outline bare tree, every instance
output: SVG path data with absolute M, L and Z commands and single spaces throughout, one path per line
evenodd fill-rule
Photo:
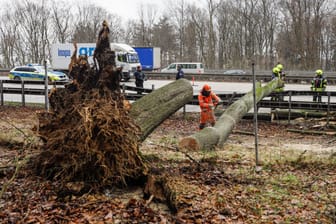
M 332 15 L 327 19 L 326 24 L 322 32 L 322 36 L 323 40 L 322 45 L 322 59 L 325 59 L 322 63 L 327 70 L 335 70 L 336 68 L 336 15 Z
M 174 60 L 176 59 L 176 52 L 178 52 L 178 48 L 176 40 L 177 39 L 177 35 L 174 29 L 173 25 L 172 25 L 167 17 L 164 16 L 159 19 L 158 23 L 154 24 L 153 30 L 152 35 L 153 33 L 153 41 L 152 39 L 153 46 L 160 47 L 161 49 L 161 63 L 162 65 L 166 65 L 170 63 Z
M 26 55 L 27 53 L 28 62 L 38 63 L 42 63 L 45 57 L 45 51 L 47 43 L 48 35 L 47 37 L 49 26 L 49 16 L 48 11 L 44 5 L 39 5 L 27 0 L 25 0 L 21 2 L 21 4 L 17 2 L 14 6 L 15 10 L 15 18 L 21 22 L 18 25 L 18 34 L 20 39 L 16 40 L 17 44 L 18 50 L 21 54 L 21 57 L 18 59 L 23 63 L 27 63 L 21 52 L 23 48 Z
M 124 33 L 121 34 L 121 35 L 123 39 L 126 43 L 129 43 L 134 45 L 134 41 L 137 37 L 135 36 L 137 36 L 135 28 L 137 25 L 137 21 L 135 20 L 128 20 L 126 23 Z
M 123 31 L 122 26 L 121 28 L 122 21 L 120 17 L 116 15 L 108 13 L 105 9 L 96 6 L 92 4 L 87 5 L 79 6 L 77 8 L 77 13 L 75 17 L 77 19 L 74 23 L 75 30 L 72 37 L 72 41 L 82 42 L 83 43 L 87 43 L 96 42 L 96 37 L 102 22 L 104 20 L 108 21 L 110 29 L 110 40 L 113 42 L 117 42 Z
M 210 68 L 216 68 L 216 34 L 214 28 L 214 22 L 215 16 L 214 16 L 216 11 L 219 6 L 219 4 L 217 0 L 207 0 L 208 16 L 209 16 L 208 25 L 209 29 L 208 34 L 209 38 L 208 39 L 208 50 L 207 57 L 206 62 L 207 60 L 207 66 Z
M 140 5 L 139 16 L 135 19 L 127 22 L 123 29 L 123 22 L 120 17 L 110 13 L 104 9 L 96 6 L 92 0 L 90 4 L 79 5 L 75 7 L 67 6 L 67 1 L 45 0 L 38 1 L 24 0 L 14 0 L 9 7 L 2 6 L 0 26 L 0 65 L 11 67 L 18 64 L 33 63 L 41 63 L 49 54 L 50 44 L 57 42 L 95 42 L 97 33 L 102 21 L 108 20 L 111 33 L 110 41 L 115 42 L 122 41 L 137 46 L 157 46 L 161 48 L 163 66 L 173 61 L 202 61 L 208 69 L 217 68 L 248 68 L 252 59 L 259 68 L 271 69 L 277 61 L 281 61 L 289 69 L 312 69 L 316 67 L 323 67 L 327 69 L 335 69 L 336 53 L 336 12 L 335 7 L 336 3 L 332 0 L 212 0 L 200 1 L 196 4 L 191 5 L 189 0 L 169 0 L 164 16 L 159 17 L 157 8 L 152 5 Z
M 261 0 L 257 6 L 257 10 L 256 17 L 258 20 L 256 21 L 257 25 L 256 35 L 258 60 L 257 63 L 261 68 L 268 69 L 272 68 L 276 62 L 274 44 L 275 40 L 275 36 L 277 28 L 277 24 L 279 19 L 277 16 L 276 0 Z M 263 65 L 263 67 L 260 66 Z
M 191 59 L 191 61 L 196 61 L 194 60 L 200 61 L 206 63 L 206 44 L 208 37 L 207 35 L 208 31 L 207 25 L 208 23 L 208 19 L 206 15 L 206 11 L 201 8 L 199 8 L 194 5 L 190 5 L 188 8 L 188 17 L 191 17 L 187 20 L 189 21 L 188 32 L 186 32 L 187 38 L 187 46 L 188 44 L 187 49 L 189 49 L 188 54 L 188 55 Z
M 179 50 L 178 54 L 178 58 L 176 58 L 176 60 L 183 61 L 184 57 L 185 34 L 186 18 L 186 9 L 187 7 L 184 0 L 181 0 L 176 2 L 170 1 L 171 8 L 169 10 L 169 14 L 176 28 L 178 37 L 177 39 Z
M 135 25 L 134 27 L 136 36 L 135 34 L 133 41 L 133 44 L 137 46 L 150 46 L 154 43 L 152 43 L 153 35 L 153 27 L 158 17 L 157 16 L 157 8 L 152 4 L 145 4 L 147 5 L 140 4 L 138 10 L 138 21 Z
M 0 49 L 2 58 L 1 63 L 1 67 L 10 68 L 14 66 L 16 62 L 15 45 L 16 45 L 17 35 L 17 29 L 18 21 L 13 19 L 13 18 L 10 13 L 9 9 L 9 7 L 7 12 L 1 16 L 0 23 Z
M 245 0 L 233 1 L 235 0 L 229 0 L 221 3 L 218 9 L 218 27 L 220 34 L 219 39 L 225 43 L 219 43 L 219 49 L 221 49 L 220 56 L 226 59 L 225 62 L 227 68 L 234 67 L 244 68 L 247 55 L 247 41 L 246 41 L 249 36 L 247 32 L 247 22 L 245 14 L 246 14 L 246 7 L 244 4 Z
M 51 41 L 58 41 L 56 42 L 64 43 L 69 42 L 71 37 L 72 31 L 74 27 L 72 23 L 74 18 L 74 14 L 70 13 L 73 11 L 73 7 L 71 4 L 70 6 L 63 1 L 54 1 L 52 2 L 51 11 L 53 28 L 53 32 L 55 39 Z
M 328 70 L 330 70 L 332 67 L 332 58 L 333 50 L 328 46 L 332 46 L 333 36 L 335 35 L 333 32 L 333 20 L 332 18 L 328 18 L 328 20 L 327 24 L 323 27 L 322 31 L 321 54 L 321 64 L 324 64 L 324 68 Z M 323 59 L 324 57 L 325 61 L 323 62 L 322 58 Z
M 281 37 L 284 44 L 289 44 L 290 48 L 291 48 L 290 61 L 293 65 L 299 63 L 302 69 L 310 69 L 314 68 L 319 65 L 320 58 L 322 30 L 324 18 L 326 7 L 328 0 L 282 0 L 281 4 L 284 10 L 286 17 L 291 19 L 289 26 L 287 27 L 287 31 L 290 35 L 286 39 L 283 35 Z M 278 47 L 282 47 L 282 43 L 281 45 Z M 280 51 L 280 53 L 284 53 Z

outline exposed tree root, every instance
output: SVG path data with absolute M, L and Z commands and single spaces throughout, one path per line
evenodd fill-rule
M 75 181 L 83 181 L 91 186 L 100 187 L 104 185 L 125 185 L 130 181 L 138 180 L 146 175 L 147 169 L 139 154 L 139 142 L 140 129 L 129 116 L 129 109 L 119 88 L 119 75 L 120 71 L 116 68 L 114 52 L 110 49 L 107 24 L 104 20 L 103 27 L 100 31 L 94 56 L 95 66 L 91 68 L 85 56 L 77 57 L 75 51 L 70 64 L 70 75 L 74 81 L 63 89 L 55 89 L 49 96 L 51 108 L 49 112 L 39 113 L 39 121 L 38 134 L 44 142 L 41 153 L 31 162 L 38 174 L 53 180 L 60 180 L 64 183 Z

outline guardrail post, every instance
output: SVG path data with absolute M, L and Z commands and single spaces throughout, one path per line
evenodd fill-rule
M 1 97 L 0 95 L 1 99 L 1 106 L 5 105 L 4 104 L 4 95 L 3 91 L 4 93 L 3 88 L 3 82 L 4 81 L 0 80 L 0 91 Z
M 126 91 L 126 88 L 125 84 L 122 84 L 122 91 L 124 95 Z
M 22 101 L 22 106 L 25 106 L 25 87 L 24 82 L 25 81 L 21 80 L 21 87 Z
M 48 61 L 44 60 L 44 65 L 45 73 L 44 80 L 45 96 L 45 107 L 46 111 L 49 111 L 49 101 L 48 97 L 49 93 L 49 81 L 48 77 L 47 62 Z
M 327 124 L 325 125 L 329 126 L 329 122 L 330 110 L 330 99 L 331 93 L 329 92 L 327 93 L 328 97 L 328 102 L 327 117 Z
M 288 118 L 288 124 L 290 124 L 291 116 L 291 103 L 292 91 L 289 91 L 289 103 Z

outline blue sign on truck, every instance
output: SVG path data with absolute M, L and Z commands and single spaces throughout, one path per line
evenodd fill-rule
M 160 48 L 158 47 L 133 47 L 138 54 L 140 62 L 141 65 L 143 70 L 150 71 L 160 69 L 161 65 L 161 55 Z

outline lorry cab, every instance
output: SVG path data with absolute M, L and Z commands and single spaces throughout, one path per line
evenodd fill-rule
M 115 51 L 116 56 L 115 61 L 117 66 L 122 68 L 122 75 L 121 80 L 126 81 L 130 80 L 134 75 L 132 74 L 136 71 L 136 67 L 140 65 L 139 58 L 137 52 L 130 46 L 126 44 L 120 43 L 110 43 L 111 50 Z M 51 56 L 52 68 L 55 70 L 67 71 L 71 58 L 74 49 L 72 44 L 68 43 L 64 44 L 58 43 L 60 44 L 52 44 L 51 51 Z M 87 55 L 90 65 L 93 65 L 93 56 L 96 45 L 95 43 L 77 43 L 78 50 L 77 55 Z
M 202 63 L 198 62 L 175 62 L 177 63 L 173 63 L 162 69 L 161 70 L 162 73 L 176 73 L 177 71 L 177 67 L 180 66 L 184 72 L 185 73 L 196 74 L 200 74 L 204 73 L 204 68 Z
M 137 66 L 140 66 L 140 63 L 138 55 L 136 51 L 130 46 L 126 44 L 120 43 L 111 43 L 111 48 L 116 54 L 116 65 L 120 67 L 122 67 L 122 80 L 127 81 L 134 76 L 134 72 L 136 71 Z
M 130 80 L 131 76 L 132 78 L 135 71 L 136 71 L 136 67 L 139 65 L 140 65 L 139 59 L 137 54 L 125 52 L 117 52 L 116 50 L 116 64 L 118 67 L 122 67 L 122 75 L 121 79 L 125 81 L 126 81 Z

